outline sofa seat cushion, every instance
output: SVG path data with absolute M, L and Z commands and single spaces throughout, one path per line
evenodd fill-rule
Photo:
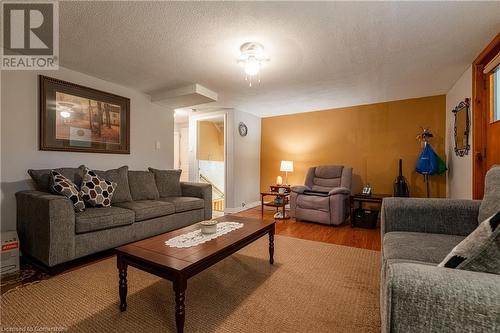
M 164 198 L 160 198 L 163 202 L 172 203 L 175 207 L 175 211 L 176 213 L 199 209 L 203 209 L 204 207 L 204 200 L 199 198 L 193 197 L 166 197 Z
M 390 259 L 400 259 L 439 264 L 456 245 L 462 241 L 465 237 L 452 235 L 427 233 L 409 232 L 389 232 L 384 235 L 383 242 L 383 255 L 385 260 Z
M 296 206 L 302 208 L 322 211 L 325 212 L 329 212 L 329 198 L 327 197 L 311 195 L 300 195 L 299 197 L 298 195 L 296 202 Z
M 116 206 L 124 208 L 131 210 L 135 213 L 135 220 L 136 222 L 168 215 L 175 213 L 175 208 L 173 204 L 166 202 L 155 200 L 143 200 L 139 201 L 124 202 L 115 204 Z
M 80 234 L 90 232 L 128 225 L 132 224 L 134 221 L 134 212 L 130 210 L 117 207 L 93 208 L 92 207 L 86 209 L 86 210 L 75 214 L 75 230 L 76 234 Z

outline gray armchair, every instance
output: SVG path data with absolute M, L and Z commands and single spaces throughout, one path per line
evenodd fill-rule
M 347 218 L 349 210 L 349 198 L 351 193 L 352 175 L 352 168 L 341 166 L 332 165 L 330 166 L 319 166 L 310 168 L 307 173 L 304 186 L 294 186 L 291 188 L 290 201 L 290 215 L 296 219 L 321 223 L 323 224 L 336 225 L 342 224 Z
M 500 166 L 492 168 L 487 174 L 485 195 L 483 201 L 469 200 L 403 198 L 387 198 L 383 201 L 381 217 L 382 236 L 381 296 L 382 333 L 416 332 L 500 332 L 500 275 L 489 273 L 437 267 L 450 251 L 478 226 L 485 219 L 500 210 Z

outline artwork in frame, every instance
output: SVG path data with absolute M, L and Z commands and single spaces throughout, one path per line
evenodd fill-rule
M 40 75 L 39 83 L 40 139 L 39 146 L 41 150 L 126 154 L 130 154 L 130 99 L 68 82 Z

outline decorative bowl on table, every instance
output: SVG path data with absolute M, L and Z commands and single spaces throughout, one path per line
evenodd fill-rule
M 201 227 L 201 232 L 204 234 L 212 234 L 216 232 L 217 231 L 217 227 L 218 221 L 214 220 L 207 220 L 199 223 Z

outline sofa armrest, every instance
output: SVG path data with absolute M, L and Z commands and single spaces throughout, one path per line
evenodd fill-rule
M 304 191 L 308 190 L 312 190 L 309 187 L 305 186 L 293 186 L 289 189 L 293 192 L 301 194 L 305 192 Z
M 393 231 L 421 232 L 466 236 L 478 226 L 478 216 L 480 201 L 466 200 L 440 199 L 404 198 L 384 198 L 382 205 L 381 218 L 382 238 L 385 233 Z
M 185 182 L 181 182 L 182 196 L 197 197 L 202 199 L 205 201 L 204 212 L 204 218 L 208 220 L 208 219 L 212 219 L 212 186 L 209 184 L 203 183 Z
M 382 321 L 382 332 L 497 332 L 500 328 L 500 275 L 445 268 L 439 268 L 434 266 L 411 263 L 397 263 L 390 265 L 383 288 Z
M 20 239 L 21 250 L 34 258 L 51 267 L 63 262 L 73 259 L 75 254 L 75 214 L 73 204 L 71 200 L 63 196 L 50 194 L 45 192 L 35 191 L 22 191 L 16 193 L 17 209 L 17 227 Z
M 351 192 L 350 189 L 349 189 L 345 187 L 336 187 L 329 191 L 328 196 L 339 194 L 346 195 L 350 195 Z

